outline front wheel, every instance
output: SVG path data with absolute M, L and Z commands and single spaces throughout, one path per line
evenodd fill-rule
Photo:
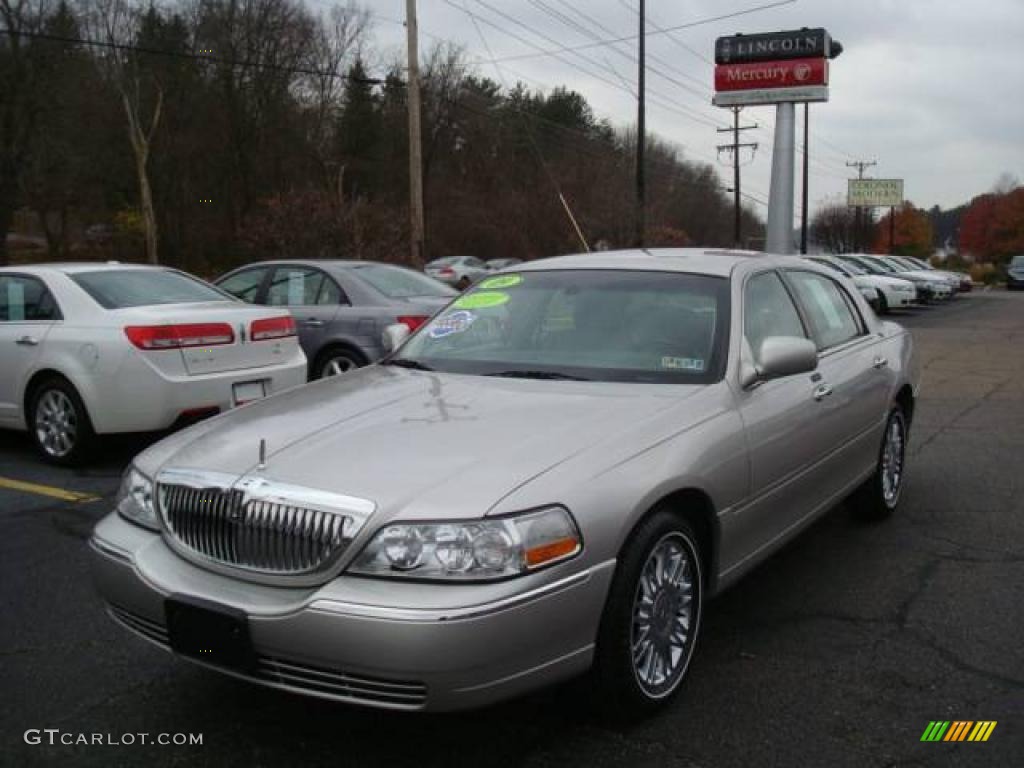
M 594 677 L 600 698 L 599 704 L 605 713 L 619 719 L 629 719 L 649 713 L 664 705 L 679 689 L 687 673 L 699 631 L 703 602 L 702 560 L 694 532 L 687 522 L 663 509 L 643 521 L 633 533 L 623 551 L 601 622 L 596 651 Z
M 875 471 L 855 494 L 854 501 L 858 514 L 866 519 L 875 520 L 887 518 L 895 511 L 901 495 L 905 472 L 905 455 L 908 431 L 905 414 L 901 406 L 894 405 L 887 420 Z
M 885 294 L 880 289 L 878 292 L 878 315 L 884 315 L 889 314 L 890 310 L 888 304 Z

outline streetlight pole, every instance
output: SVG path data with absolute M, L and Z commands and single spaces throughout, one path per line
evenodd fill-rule
M 636 227 L 635 240 L 636 246 L 640 248 L 644 247 L 645 237 L 645 178 L 644 174 L 645 148 L 645 0 L 639 0 L 638 73 L 638 110 L 636 160 L 636 204 L 635 223 Z

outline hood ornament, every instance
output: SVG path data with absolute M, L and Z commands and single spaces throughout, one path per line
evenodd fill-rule
M 257 471 L 263 471 L 266 467 L 266 440 L 261 437 L 259 444 L 259 454 L 257 468 L 256 466 Z

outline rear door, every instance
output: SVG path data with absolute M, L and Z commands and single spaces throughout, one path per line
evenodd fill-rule
M 313 359 L 326 341 L 331 326 L 337 319 L 340 307 L 347 302 L 337 282 L 322 270 L 305 266 L 276 266 L 267 285 L 265 302 L 268 306 L 288 308 L 295 320 L 301 344 L 309 359 Z
M 42 351 L 46 338 L 54 324 L 61 321 L 61 313 L 52 295 L 42 280 L 33 276 L 9 273 L 0 275 L 0 423 L 11 424 L 20 421 L 22 389 Z
M 815 441 L 821 448 L 820 486 L 815 492 L 823 498 L 828 498 L 844 490 L 874 464 L 887 411 L 887 400 L 894 375 L 889 368 L 879 337 L 871 333 L 846 285 L 823 274 L 790 268 L 784 274 L 818 346 L 820 382 L 814 393 L 815 409 L 818 417 L 815 422 Z

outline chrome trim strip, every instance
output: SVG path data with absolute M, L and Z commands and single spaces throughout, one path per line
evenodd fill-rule
M 328 599 L 316 599 L 309 605 L 308 610 L 334 615 L 343 615 L 384 620 L 431 623 L 475 619 L 521 606 L 587 583 L 592 575 L 615 566 L 616 560 L 612 559 L 554 582 L 514 596 L 478 605 L 443 609 L 423 609 L 368 605 Z

